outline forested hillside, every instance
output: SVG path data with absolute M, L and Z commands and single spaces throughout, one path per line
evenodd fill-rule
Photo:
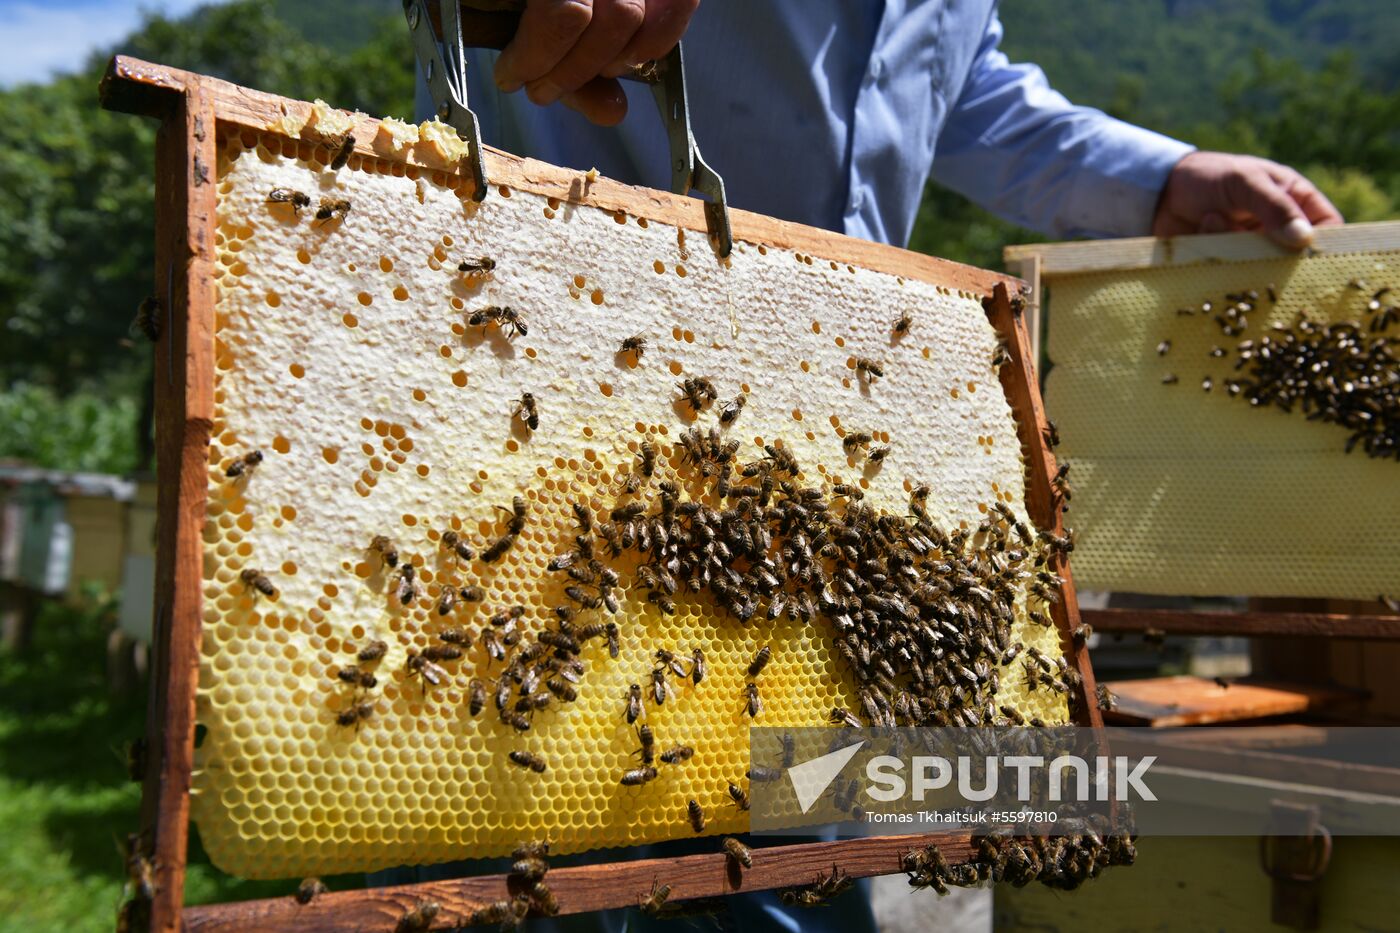
M 96 107 L 95 87 L 109 51 L 121 51 L 295 97 L 319 97 L 373 113 L 412 115 L 413 65 L 399 0 L 340 0 L 332 4 L 294 0 L 234 0 L 175 21 L 153 16 L 135 35 L 96 56 L 76 74 L 0 91 L 0 376 L 0 457 L 17 456 L 52 466 L 123 471 L 138 467 L 137 414 L 144 397 L 149 351 L 126 336 L 135 305 L 151 290 L 152 124 L 137 118 L 104 113 Z M 1400 19 L 1391 0 L 1003 0 L 1004 48 L 1014 59 L 1037 61 L 1070 98 L 1205 146 L 1257 153 L 1294 164 L 1310 174 L 1353 220 L 1382 219 L 1400 214 Z M 981 265 L 999 266 L 1001 246 L 1031 237 L 945 191 L 928 190 L 911 248 Z

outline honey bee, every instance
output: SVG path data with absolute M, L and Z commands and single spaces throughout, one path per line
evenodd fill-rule
M 1400 613 L 1400 599 L 1391 598 L 1381 593 L 1377 598 L 1381 605 L 1393 613 Z
M 478 327 L 484 327 L 494 323 L 510 338 L 516 335 L 524 336 L 528 335 L 528 328 L 522 316 L 512 308 L 507 306 L 489 306 L 473 313 L 468 320 L 469 326 Z
M 625 717 L 627 722 L 632 725 L 641 714 L 642 708 L 642 692 L 639 684 L 631 684 L 626 697 Z
M 672 889 L 670 885 L 654 881 L 649 895 L 639 895 L 638 906 L 643 912 L 651 916 L 659 916 L 662 912 Z
M 845 452 L 848 456 L 853 455 L 856 451 L 869 445 L 873 439 L 871 434 L 864 432 L 850 432 L 842 440 L 842 445 Z
M 360 724 L 371 717 L 373 713 L 373 704 L 369 702 L 361 702 L 344 709 L 337 714 L 336 721 L 339 726 L 355 726 L 357 732 Z
M 1164 356 L 1170 349 L 1172 345 L 1171 341 L 1168 339 L 1163 339 L 1157 346 L 1156 351 L 1159 356 Z
M 158 297 L 151 295 L 142 300 L 132 321 L 128 328 L 128 333 L 139 330 L 150 342 L 154 343 L 158 341 L 161 333 L 161 307 Z
M 429 645 L 422 650 L 421 655 L 431 662 L 451 661 L 460 659 L 463 653 L 461 648 L 451 644 L 439 644 L 435 645 Z
M 508 532 L 496 540 L 481 554 L 481 558 L 484 562 L 493 563 L 501 558 L 511 546 L 515 543 L 517 536 Z
M 706 820 L 704 810 L 696 800 L 692 799 L 688 801 L 687 807 L 688 819 L 695 833 L 702 833 L 706 824 Z
M 699 685 L 703 680 L 707 670 L 704 654 L 702 648 L 696 647 L 693 651 L 692 657 L 691 674 L 692 680 L 695 685 Z
M 855 369 L 858 377 L 867 384 L 871 384 L 884 375 L 883 365 L 867 358 L 859 357 L 855 361 Z
M 230 478 L 236 478 L 251 472 L 263 461 L 264 456 L 261 450 L 253 450 L 232 461 L 225 471 L 225 477 Z
M 356 141 L 352 134 L 346 133 L 343 139 L 337 140 L 331 145 L 340 147 L 329 166 L 332 171 L 337 171 L 344 167 L 353 151 Z
M 437 614 L 444 616 L 450 613 L 455 606 L 457 601 L 457 591 L 453 588 L 449 586 L 443 586 L 441 590 L 439 599 L 437 605 Z
M 1174 385 L 1179 383 L 1179 379 L 1177 375 L 1173 373 L 1168 373 L 1162 377 L 1161 382 L 1164 385 Z
M 430 901 L 422 901 L 401 916 L 395 928 L 395 933 L 426 933 L 431 927 L 433 921 L 442 909 L 438 903 Z
M 267 198 L 268 203 L 286 203 L 291 205 L 295 215 L 299 215 L 300 210 L 310 206 L 311 198 L 303 192 L 288 188 L 279 187 L 271 190 Z
M 358 650 L 357 656 L 357 660 L 366 663 L 376 661 L 383 657 L 388 649 L 387 643 L 381 640 L 376 640 L 368 643 Z
M 416 569 L 412 564 L 406 563 L 399 569 L 399 582 L 397 586 L 396 595 L 402 605 L 406 607 L 412 604 L 418 592 L 418 587 L 415 581 Z
M 641 335 L 637 335 L 623 339 L 621 343 L 619 353 L 632 353 L 639 360 L 643 355 L 647 348 L 647 341 L 645 337 Z
M 722 407 L 720 414 L 720 423 L 725 426 L 729 426 L 738 418 L 745 406 L 747 401 L 747 397 L 745 393 L 741 392 Z
M 154 898 L 157 888 L 152 861 L 141 852 L 141 833 L 131 833 L 127 835 L 126 848 L 126 869 L 129 881 L 138 900 L 149 901 Z
M 1060 437 L 1056 423 L 1052 420 L 1047 420 L 1046 426 L 1042 432 L 1044 438 L 1047 446 L 1052 449 L 1056 448 L 1060 443 Z
M 730 781 L 727 786 L 727 789 L 732 801 L 740 811 L 746 811 L 750 809 L 750 799 L 749 794 Z
M 371 689 L 377 685 L 377 679 L 372 673 L 362 670 L 357 666 L 352 665 L 340 668 L 335 674 L 340 681 L 365 689 Z
M 689 404 L 693 412 L 697 414 L 719 397 L 712 382 L 707 377 L 691 377 L 676 385 L 682 391 L 682 400 Z
M 654 766 L 645 766 L 640 768 L 627 771 L 622 775 L 620 783 L 625 786 L 639 786 L 654 780 L 659 773 Z
M 607 623 L 606 630 L 606 634 L 609 650 L 610 657 L 615 659 L 619 656 L 620 650 L 619 631 L 618 626 L 614 623 Z
M 492 258 L 485 255 L 475 259 L 464 260 L 458 264 L 458 271 L 469 276 L 479 276 L 488 275 L 493 272 L 496 267 L 496 261 Z
M 399 560 L 399 552 L 388 536 L 380 534 L 373 537 L 369 549 L 379 554 L 383 563 L 391 568 L 397 567 Z
M 462 537 L 459 532 L 450 529 L 443 532 L 440 540 L 442 547 L 455 553 L 459 560 L 470 561 L 475 557 L 475 552 Z
M 546 681 L 546 686 L 549 691 L 565 702 L 574 702 L 577 698 L 577 692 L 575 688 L 566 681 L 556 678 L 552 678 Z
M 796 741 L 794 737 L 791 733 L 784 733 L 780 738 L 782 750 L 781 759 L 782 768 L 791 768 L 795 759 L 796 745 Z
M 485 706 L 487 695 L 485 683 L 479 678 L 472 678 L 469 685 L 468 694 L 469 700 L 468 707 L 470 716 L 474 717 L 480 713 Z
M 907 335 L 912 325 L 913 319 L 909 312 L 904 312 L 895 322 L 893 326 L 893 338 L 899 339 Z
M 663 648 L 656 651 L 656 657 L 658 664 L 669 667 L 672 672 L 679 678 L 683 678 L 687 677 L 689 672 L 685 668 L 683 662 L 672 652 Z
M 319 878 L 309 877 L 302 880 L 298 887 L 295 898 L 298 903 L 304 905 L 310 903 L 315 897 L 328 891 L 327 887 Z
M 315 219 L 323 224 L 328 222 L 338 216 L 343 220 L 351 210 L 351 203 L 348 199 L 324 197 L 319 202 L 315 215 Z
M 862 724 L 856 716 L 847 710 L 838 707 L 834 707 L 828 717 L 828 721 L 835 725 L 841 725 L 853 728 L 861 728 Z
M 514 417 L 522 422 L 532 431 L 538 430 L 539 420 L 536 400 L 532 393 L 524 392 L 514 406 Z
M 525 856 L 514 861 L 511 868 L 510 874 L 513 880 L 532 884 L 542 879 L 548 873 L 549 865 L 543 858 L 535 856 Z
M 651 677 L 652 681 L 652 690 L 654 701 L 658 706 L 664 704 L 668 692 L 665 677 L 665 670 L 662 668 L 657 668 L 652 671 Z
M 722 844 L 726 854 L 737 866 L 741 866 L 746 869 L 753 867 L 752 851 L 735 837 L 725 837 Z
M 1068 480 L 1068 473 L 1070 469 L 1070 464 L 1066 462 L 1061 464 L 1051 481 L 1052 487 L 1058 499 L 1068 503 L 1072 498 L 1073 489 Z
M 644 724 L 636 730 L 641 747 L 637 750 L 644 764 L 649 765 L 654 762 L 654 751 L 655 745 L 654 734 L 649 725 Z
M 746 698 L 746 708 L 748 715 L 752 718 L 756 718 L 762 711 L 762 703 L 758 688 L 755 683 L 750 682 L 746 684 L 745 690 Z
M 765 645 L 756 653 L 747 669 L 748 677 L 756 677 L 760 674 L 770 661 L 772 653 L 770 646 Z
M 543 773 L 548 765 L 542 757 L 532 752 L 521 750 L 512 750 L 508 756 L 511 761 L 521 767 L 537 773 Z
M 472 585 L 460 588 L 458 595 L 463 602 L 481 602 L 485 597 L 485 591 L 479 586 Z
M 268 577 L 260 570 L 253 568 L 245 568 L 240 573 L 240 579 L 246 587 L 268 597 L 273 597 L 277 595 L 277 589 Z
M 1105 684 L 1099 683 L 1096 688 L 1096 695 L 1099 708 L 1104 711 L 1111 711 L 1115 709 L 1117 704 L 1115 695 L 1112 692 Z
M 410 675 L 419 675 L 423 681 L 425 693 L 427 685 L 440 686 L 448 676 L 445 670 L 426 656 L 410 648 L 406 661 L 406 669 Z
M 1007 345 L 1004 341 L 999 341 L 994 351 L 990 364 L 991 368 L 994 372 L 998 372 L 1004 366 L 1011 362 L 1011 357 L 1009 349 Z
M 670 764 L 676 764 L 681 763 L 690 759 L 694 756 L 694 750 L 691 746 L 677 745 L 661 753 L 660 759 L 663 763 Z
M 887 445 L 881 445 L 870 448 L 867 455 L 867 459 L 870 463 L 877 464 L 881 463 L 888 455 L 891 448 Z

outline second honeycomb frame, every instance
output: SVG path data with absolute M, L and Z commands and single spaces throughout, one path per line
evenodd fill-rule
M 294 930 L 300 933 L 341 929 L 394 930 L 405 911 L 428 899 L 441 906 L 431 928 L 460 927 L 475 909 L 510 895 L 506 876 L 498 875 L 324 894 L 305 907 L 291 897 L 195 907 L 183 905 L 199 671 L 207 454 L 213 417 L 216 190 L 215 165 L 221 131 L 270 131 L 285 118 L 304 119 L 311 105 L 119 55 L 109 66 L 100 91 L 105 108 L 159 118 L 156 158 L 156 282 L 160 307 L 155 370 L 159 515 L 153 674 L 146 726 L 149 757 L 144 778 L 139 845 L 154 869 L 154 892 L 137 919 L 152 930 Z M 1038 528 L 1063 533 L 1050 482 L 1057 464 L 1044 439 L 1046 426 L 1024 319 L 1025 293 L 1018 279 L 741 211 L 732 211 L 735 238 L 914 278 L 982 297 L 989 319 L 1010 352 L 1000 380 L 1014 414 L 1027 468 L 1026 509 Z M 960 832 L 773 846 L 758 850 L 753 869 L 734 879 L 722 852 L 663 860 L 674 901 L 805 884 L 834 863 L 854 878 L 900 872 L 903 852 L 936 843 L 951 864 L 974 856 L 970 833 Z M 486 152 L 491 179 L 572 203 L 651 217 L 703 234 L 707 227 L 701 201 L 620 184 L 493 151 Z M 563 914 L 633 905 L 659 874 L 657 861 L 603 862 L 550 872 L 551 885 Z M 1065 656 L 1082 676 L 1070 698 L 1081 725 L 1102 726 L 1087 649 L 1070 635 L 1080 623 L 1069 566 L 1062 566 L 1063 598 L 1051 610 Z M 362 116 L 354 138 L 375 140 L 379 122 Z M 369 143 L 356 142 L 355 151 L 366 157 L 387 158 Z

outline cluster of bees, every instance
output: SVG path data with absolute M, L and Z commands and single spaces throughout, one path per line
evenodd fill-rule
M 987 833 L 977 837 L 977 850 L 972 860 L 951 866 L 936 845 L 908 851 L 901 860 L 912 887 L 933 889 L 941 895 L 948 894 L 950 886 L 971 887 L 987 881 L 1004 882 L 1019 888 L 1035 881 L 1056 889 L 1073 890 L 1111 866 L 1133 864 L 1136 858 L 1134 836 L 1128 833 L 1102 834 L 1087 824 L 1079 832 L 1051 837 L 1037 836 L 1014 836 L 1007 833 Z
M 998 502 L 978 528 L 947 534 L 930 521 L 924 507 L 929 488 L 915 487 L 906 516 L 879 513 L 861 503 L 862 491 L 840 483 L 827 492 L 799 484 L 800 466 L 788 449 L 768 444 L 764 457 L 743 465 L 737 461 L 738 442 L 696 428 L 679 438 L 684 457 L 678 481 L 655 478 L 655 450 L 643 444 L 631 477 L 655 483 L 655 495 L 630 483 L 605 522 L 583 519 L 575 548 L 550 564 L 583 581 L 606 569 L 599 556 L 636 555 L 635 586 L 664 613 L 675 613 L 678 594 L 703 594 L 742 623 L 781 618 L 813 622 L 820 615 L 834 624 L 837 647 L 861 684 L 861 710 L 832 710 L 831 722 L 848 725 L 981 725 L 1025 722 L 1013 707 L 997 705 L 998 669 L 1021 658 L 1028 688 L 1071 693 L 1079 676 L 1065 661 L 1022 646 L 1012 638 L 1018 597 L 1025 593 L 1030 620 L 1046 627 L 1062 581 L 1054 569 L 1073 547 L 1071 538 L 1034 532 Z M 760 715 L 763 703 L 756 682 L 745 685 L 744 706 L 751 718 Z M 666 664 L 653 671 L 655 698 L 664 702 Z M 593 597 L 574 589 L 581 609 L 595 604 Z M 756 677 L 769 657 L 762 651 L 749 675 Z
M 1289 413 L 1296 408 L 1310 419 L 1336 424 L 1351 432 L 1344 449 L 1349 453 L 1358 446 L 1370 457 L 1400 459 L 1400 339 L 1386 333 L 1400 321 L 1400 306 L 1390 301 L 1391 287 L 1372 288 L 1360 280 L 1352 280 L 1347 287 L 1367 296 L 1362 320 L 1319 324 L 1300 314 L 1292 326 L 1276 325 L 1258 339 L 1238 339 L 1234 347 L 1234 370 L 1241 375 L 1222 381 L 1229 397 L 1242 397 L 1255 407 L 1274 407 Z M 1223 303 L 1205 301 L 1199 309 L 1185 308 L 1176 311 L 1181 316 L 1206 316 L 1215 321 L 1224 337 L 1238 337 L 1247 330 L 1249 317 L 1262 300 L 1256 290 L 1227 294 Z M 1225 347 L 1215 346 L 1208 353 L 1214 359 L 1232 355 Z M 1203 391 L 1213 391 L 1215 381 L 1208 374 L 1201 381 Z M 1168 339 L 1158 344 L 1158 354 L 1165 356 L 1172 346 Z M 1180 379 L 1172 372 L 1162 377 L 1163 384 L 1177 384 Z M 1275 289 L 1270 285 L 1265 291 L 1270 304 L 1278 301 Z

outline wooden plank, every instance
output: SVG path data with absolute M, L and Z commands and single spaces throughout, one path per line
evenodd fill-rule
M 1036 362 L 1038 371 L 1041 358 L 1041 342 L 1043 327 L 1042 261 L 1038 254 L 1032 254 L 1020 259 L 1007 259 L 1005 263 L 1009 273 L 1025 281 L 1027 285 L 1025 317 L 1027 330 L 1031 341 L 1031 358 Z
M 1203 725 L 1302 713 L 1364 699 L 1364 693 L 1350 689 L 1288 682 L 1236 681 L 1224 686 L 1211 679 L 1180 675 L 1174 676 L 1115 682 L 1108 686 L 1117 698 L 1116 710 L 1104 713 L 1104 719 L 1112 725 L 1138 725 L 1155 727 Z
M 941 259 L 731 208 L 731 224 L 735 241 L 799 251 L 821 259 L 920 280 L 985 298 L 999 282 L 1015 289 L 1024 284 L 1012 277 Z M 705 234 L 707 227 L 702 200 L 624 184 L 602 177 L 589 179 L 586 174 L 515 156 L 487 146 L 484 159 L 490 184 L 529 191 L 561 200 L 652 219 Z M 102 101 L 111 109 L 150 114 L 170 91 L 198 77 L 190 73 L 119 55 L 112 60 L 102 83 Z M 303 123 L 312 105 L 205 77 L 203 83 L 221 123 L 262 132 L 277 132 L 284 117 Z M 390 150 L 377 119 L 357 114 L 355 153 L 449 172 L 455 168 L 417 146 L 400 154 Z
M 1150 237 L 1045 244 L 1010 245 L 1003 249 L 1004 263 L 1023 263 L 1036 256 L 1041 264 L 1041 274 L 1046 277 L 1076 273 L 1129 270 L 1200 263 L 1277 259 L 1309 254 L 1284 249 L 1262 234 L 1250 232 L 1236 232 L 1160 238 Z M 1317 228 L 1311 253 L 1340 253 L 1395 249 L 1400 243 L 1400 220 Z
M 1064 535 L 1061 510 L 1050 484 L 1058 466 L 1046 439 L 1047 423 L 1024 320 L 1025 300 L 1021 292 L 1013 299 L 1005 284 L 997 284 L 992 297 L 983 302 L 990 321 L 1007 345 L 1010 361 L 1001 367 L 999 374 L 1006 397 L 1016 417 L 1018 435 L 1026 468 L 1026 510 L 1036 528 L 1058 535 Z M 1068 558 L 1060 557 L 1046 565 L 1062 577 L 1061 599 L 1051 606 L 1051 615 L 1059 633 L 1062 652 L 1081 676 L 1081 681 L 1071 696 L 1085 718 L 1075 718 L 1080 724 L 1101 727 L 1103 723 L 1096 697 L 1096 686 L 1085 639 L 1074 639 L 1073 634 L 1081 623 Z M 1076 704 L 1071 702 L 1072 715 Z
M 1143 633 L 1154 629 L 1171 635 L 1267 637 L 1325 636 L 1336 639 L 1400 639 L 1400 615 L 1349 615 L 1320 612 L 1290 611 L 1205 611 L 1150 609 L 1102 609 L 1082 611 L 1083 620 L 1097 631 L 1108 633 Z
M 546 881 L 560 904 L 561 915 L 636 905 L 656 881 L 672 885 L 671 900 L 676 901 L 810 884 L 818 874 L 830 874 L 833 863 L 854 878 L 901 872 L 901 856 L 912 849 L 937 844 L 950 864 L 964 862 L 974 854 L 969 833 L 942 833 L 936 834 L 886 836 L 753 849 L 753 867 L 735 874 L 723 853 L 706 854 L 561 868 L 549 872 Z M 425 900 L 435 902 L 442 908 L 431 928 L 443 929 L 466 925 L 473 911 L 511 895 L 506 875 L 494 875 L 322 895 L 304 907 L 290 897 L 187 908 L 184 923 L 189 933 L 217 933 L 254 930 L 269 933 L 329 933 L 346 930 L 393 931 L 403 914 Z
M 193 765 L 196 691 L 198 682 L 208 447 L 213 418 L 214 244 L 216 187 L 214 105 L 197 80 L 184 83 L 157 135 L 156 281 L 162 308 L 162 329 L 155 350 L 157 472 L 162 479 L 158 488 L 157 569 L 153 639 L 154 662 L 146 726 L 150 757 L 143 787 L 141 844 L 154 863 L 156 890 L 151 906 L 151 931 L 179 930 L 188 837 L 189 792 Z

